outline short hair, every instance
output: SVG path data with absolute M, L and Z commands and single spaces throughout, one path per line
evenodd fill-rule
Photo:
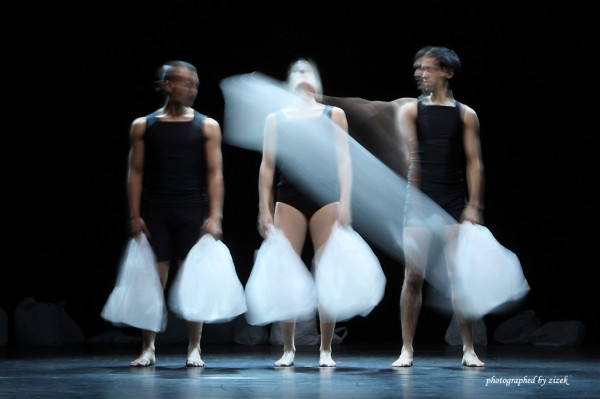
M 428 46 L 423 47 L 416 52 L 414 56 L 413 61 L 415 61 L 419 58 L 423 57 L 428 51 L 434 47 L 430 45 Z
M 196 67 L 190 63 L 185 61 L 179 60 L 173 60 L 164 63 L 158 70 L 158 80 L 163 83 L 169 79 L 169 72 L 172 68 L 177 67 L 184 67 L 196 73 L 198 72 Z
M 425 54 L 426 56 L 434 58 L 439 64 L 441 68 L 453 70 L 456 75 L 461 72 L 461 62 L 456 52 L 448 48 L 444 47 L 431 47 Z
M 454 50 L 444 47 L 437 47 L 433 46 L 423 55 L 425 56 L 434 58 L 442 69 L 452 70 L 454 74 L 452 79 L 449 80 L 449 85 L 451 81 L 456 81 L 462 70 L 461 62 L 457 54 Z

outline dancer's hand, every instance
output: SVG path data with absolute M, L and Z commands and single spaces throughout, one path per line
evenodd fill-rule
M 268 230 L 273 227 L 274 223 L 273 221 L 273 217 L 270 212 L 260 212 L 258 217 L 257 226 L 259 234 L 264 238 L 266 238 Z
M 483 225 L 483 214 L 482 209 L 473 205 L 467 205 L 463 211 L 460 222 L 464 222 L 466 221 L 470 222 L 474 224 L 479 224 Z
M 145 224 L 145 223 L 141 217 L 135 217 L 131 218 L 131 231 L 133 236 L 137 236 L 141 234 L 143 232 L 149 239 L 150 235 L 148 228 Z
M 221 220 L 217 218 L 210 217 L 205 220 L 203 224 L 202 229 L 203 234 L 211 234 L 215 240 L 220 240 L 223 234 Z

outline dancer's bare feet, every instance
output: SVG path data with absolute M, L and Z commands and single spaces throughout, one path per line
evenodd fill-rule
M 484 367 L 485 363 L 481 361 L 475 353 L 474 350 L 465 350 L 463 353 L 462 364 L 463 366 L 474 367 Z
M 186 366 L 191 367 L 203 367 L 206 365 L 205 364 L 202 360 L 200 355 L 201 351 L 199 346 L 190 346 L 192 347 L 188 347 L 188 353 L 186 361 Z
M 392 365 L 392 367 L 412 367 L 413 365 L 413 349 L 411 348 L 406 348 L 403 346 L 401 353 L 399 357 Z
M 136 359 L 130 363 L 131 368 L 132 367 L 145 367 L 150 366 L 155 364 L 155 350 L 152 348 L 146 348 L 148 349 L 143 349 L 141 355 Z
M 289 367 L 294 365 L 295 354 L 295 350 L 290 350 L 288 351 L 284 351 L 284 353 L 282 357 L 277 361 L 274 364 L 275 367 Z
M 331 350 L 321 350 L 320 353 L 319 366 L 322 367 L 336 367 L 336 363 L 335 362 L 332 358 Z

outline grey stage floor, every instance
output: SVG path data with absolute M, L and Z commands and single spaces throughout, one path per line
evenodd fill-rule
M 202 347 L 206 368 L 185 368 L 185 346 L 170 345 L 158 348 L 157 365 L 146 368 L 131 368 L 127 365 L 138 353 L 138 346 L 115 345 L 44 348 L 24 348 L 16 347 L 0 349 L 0 398 L 203 398 L 477 398 L 600 398 L 600 350 L 596 347 L 487 346 L 478 348 L 478 355 L 487 363 L 484 368 L 467 368 L 460 365 L 460 348 L 445 345 L 418 347 L 414 367 L 395 370 L 391 365 L 398 355 L 399 347 L 338 345 L 333 349 L 337 368 L 319 368 L 317 347 L 299 347 L 295 365 L 289 368 L 274 368 L 273 363 L 279 356 L 282 348 L 271 346 L 216 345 Z

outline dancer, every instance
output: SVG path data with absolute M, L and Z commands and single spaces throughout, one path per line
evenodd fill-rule
M 408 178 L 410 186 L 416 187 L 436 202 L 459 223 L 467 221 L 477 224 L 483 223 L 483 196 L 484 174 L 480 145 L 478 116 L 473 109 L 455 100 L 453 94 L 453 84 L 461 68 L 460 60 L 453 50 L 441 47 L 433 47 L 425 53 L 417 70 L 422 74 L 422 89 L 430 94 L 416 101 L 408 102 L 400 109 L 399 123 L 402 134 L 406 137 L 412 160 Z M 430 239 L 418 239 L 417 250 L 422 257 L 419 261 L 409 253 L 410 247 L 405 248 L 406 266 L 400 302 L 403 346 L 399 358 L 393 363 L 393 367 L 409 367 L 413 365 L 414 350 L 412 344 L 422 300 L 422 289 L 427 258 L 439 255 L 430 253 Z M 472 334 L 472 322 L 461 315 L 460 309 L 453 303 L 463 343 L 462 365 L 481 368 L 484 364 L 475 353 Z M 418 231 L 418 227 L 411 226 L 409 222 L 405 230 L 405 237 Z M 410 218 L 411 207 L 418 204 L 410 204 L 410 192 L 407 212 Z
M 272 225 L 281 230 L 296 252 L 301 255 L 308 229 L 315 252 L 316 268 L 319 263 L 318 255 L 319 251 L 327 241 L 336 219 L 343 227 L 351 223 L 351 168 L 348 148 L 347 137 L 341 132 L 331 129 L 331 134 L 335 136 L 335 149 L 331 159 L 336 159 L 337 172 L 332 173 L 333 180 L 331 186 L 337 186 L 337 193 L 331 192 L 324 198 L 316 198 L 310 195 L 293 174 L 287 169 L 278 154 L 286 145 L 286 135 L 302 134 L 302 130 L 323 122 L 323 116 L 329 118 L 346 133 L 347 127 L 346 115 L 340 108 L 324 105 L 318 101 L 322 91 L 321 82 L 317 67 L 311 60 L 299 59 L 291 64 L 287 80 L 290 90 L 297 95 L 297 101 L 268 116 L 265 123 L 263 155 L 259 175 L 259 206 L 258 229 L 261 235 L 266 238 L 267 231 Z M 335 367 L 336 363 L 332 359 L 332 340 L 336 321 L 319 308 L 321 340 L 319 366 L 324 367 Z M 288 367 L 294 365 L 295 351 L 294 337 L 295 329 L 295 320 L 281 320 L 281 327 L 284 343 L 283 356 L 275 362 L 275 366 Z M 273 189 L 277 171 L 279 175 L 276 194 Z
M 165 105 L 149 115 L 135 119 L 130 127 L 131 142 L 130 161 L 128 177 L 128 193 L 133 236 L 144 232 L 148 238 L 157 260 L 156 266 L 163 290 L 167 283 L 171 259 L 180 263 L 203 234 L 207 233 L 219 240 L 222 235 L 222 213 L 224 190 L 222 169 L 221 130 L 217 122 L 192 108 L 198 92 L 199 80 L 196 67 L 184 61 L 173 61 L 164 65 L 160 71 L 159 88 L 166 97 Z M 203 322 L 188 322 L 189 343 L 186 364 L 193 367 L 203 367 L 200 345 Z M 135 367 L 149 366 L 155 363 L 155 332 L 142 330 L 143 343 L 141 355 L 130 364 Z

